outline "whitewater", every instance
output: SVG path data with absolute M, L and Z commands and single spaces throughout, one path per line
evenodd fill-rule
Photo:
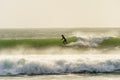
M 78 38 L 76 42 L 70 42 L 69 44 L 61 46 L 53 46 L 37 48 L 33 47 L 29 47 L 22 45 L 10 48 L 1 48 L 0 51 L 0 80 L 40 80 L 38 79 L 47 80 L 53 80 L 51 79 L 58 80 L 80 80 L 78 79 L 87 80 L 103 80 L 101 79 L 108 80 L 119 80 L 120 78 L 119 76 L 120 72 L 120 47 L 118 46 L 102 48 L 96 48 L 100 46 L 99 44 L 105 40 L 112 38 L 118 38 L 120 37 L 118 28 L 114 30 L 112 29 L 92 29 L 88 30 L 84 29 L 74 29 L 64 30 L 59 30 L 53 29 L 55 30 L 50 29 L 46 30 L 45 29 L 41 30 L 35 29 L 30 29 L 28 32 L 27 29 L 23 29 L 25 30 L 1 30 L 0 38 L 4 40 L 13 39 L 19 40 L 20 39 L 31 39 L 46 38 L 61 37 L 61 33 L 66 35 L 66 37 L 70 37 L 74 36 Z M 11 34 L 7 34 L 8 31 Z M 23 32 L 22 33 L 22 34 L 19 33 Z M 15 34 L 14 36 L 12 35 Z
M 37 51 L 33 49 L 34 50 L 28 50 L 20 49 L 19 51 L 15 51 L 11 50 L 12 51 L 7 53 L 9 54 L 5 54 L 4 52 L 6 52 L 10 50 L 0 52 L 1 53 L 0 60 L 0 73 L 1 77 L 3 75 L 40 75 L 53 74 L 57 74 L 80 73 L 119 73 L 120 69 L 120 60 L 119 56 L 120 56 L 119 52 L 120 50 L 118 49 L 115 50 L 117 51 L 100 51 L 95 49 L 95 50 L 93 49 L 85 51 L 78 51 L 71 49 L 63 50 L 65 49 L 55 48 L 49 48 L 51 49 L 42 50 L 44 51 L 39 50 Z M 29 53 L 31 52 L 35 53 L 33 54 Z M 3 52 L 4 54 L 3 56 Z

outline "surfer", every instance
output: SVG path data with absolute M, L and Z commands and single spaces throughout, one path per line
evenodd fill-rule
M 66 43 L 67 45 L 67 40 L 64 35 L 61 35 L 62 37 L 61 41 L 62 39 L 63 41 L 64 46 Z

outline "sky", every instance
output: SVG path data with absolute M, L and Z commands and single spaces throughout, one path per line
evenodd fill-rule
M 120 27 L 120 0 L 0 0 L 0 28 L 79 28 L 90 27 L 88 28 L 95 27 Z

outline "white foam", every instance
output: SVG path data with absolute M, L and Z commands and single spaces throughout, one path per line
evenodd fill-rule
M 87 32 L 74 32 L 70 35 L 72 36 L 76 36 L 78 40 L 76 42 L 72 42 L 66 45 L 69 46 L 80 46 L 91 47 L 95 47 L 99 46 L 99 42 L 100 44 L 103 40 L 108 39 L 112 37 L 118 37 L 119 35 L 119 33 L 114 31 L 110 31 L 110 32 L 99 33 L 95 32 L 97 33 Z
M 91 47 L 95 47 L 99 46 L 99 42 L 100 44 L 103 40 L 108 39 L 110 38 L 108 37 L 95 37 L 91 38 L 91 37 L 86 38 L 78 37 L 78 40 L 76 42 L 72 42 L 66 45 L 69 46 L 82 46 Z
M 104 49 L 102 50 L 90 48 L 90 49 L 83 50 L 81 49 L 79 50 L 71 48 L 65 48 L 57 47 L 41 49 L 35 49 L 21 48 L 20 46 L 20 48 L 1 50 L 0 53 L 0 75 L 22 75 L 20 74 L 29 75 L 46 74 L 59 74 L 70 73 L 74 73 L 79 72 L 77 73 L 84 72 L 103 72 L 111 72 L 119 71 L 120 69 L 120 50 L 118 47 L 112 50 L 111 48 L 110 50 Z
M 119 56 L 120 54 L 95 54 L 71 54 L 67 55 L 67 54 L 65 55 L 2 55 L 0 61 L 0 75 L 18 75 L 22 74 L 27 75 L 46 74 L 55 74 L 72 73 L 90 72 L 102 72 L 100 73 L 107 72 L 111 72 L 119 71 L 120 69 L 120 61 Z

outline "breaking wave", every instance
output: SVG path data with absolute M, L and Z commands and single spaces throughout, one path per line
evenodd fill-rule
M 95 33 L 97 34 L 93 33 L 89 33 L 77 32 L 73 32 L 72 35 L 73 36 L 77 37 L 77 41 L 76 42 L 72 42 L 66 45 L 69 46 L 78 46 L 93 47 L 99 47 L 97 46 L 101 45 L 102 42 L 106 40 L 109 40 L 104 43 L 105 44 L 108 46 L 110 46 L 106 43 L 111 43 L 111 46 L 113 43 L 113 45 L 117 43 L 120 43 L 120 37 L 118 32 L 115 32 L 111 31 L 113 32 L 109 31 L 111 32 L 101 33 Z M 112 42 L 109 42 L 110 41 Z M 119 44 L 118 45 L 119 47 Z
M 0 75 L 3 76 L 20 75 L 43 75 L 50 74 L 48 75 L 55 74 L 61 74 L 78 73 L 119 73 L 120 71 L 120 60 L 118 55 L 111 54 L 107 55 L 103 54 L 82 54 L 80 55 L 19 55 L 7 56 L 6 54 L 6 57 L 2 56 L 1 57 L 5 57 L 3 59 L 1 58 L 0 63 Z
M 79 33 L 77 32 L 70 36 L 69 41 L 70 39 L 70 43 L 65 46 L 78 46 L 93 47 L 97 47 L 103 43 L 103 47 L 105 44 L 108 47 L 111 45 L 115 45 L 115 47 L 110 48 L 105 48 L 101 49 L 102 48 L 87 48 L 83 49 L 73 48 L 74 47 L 67 48 L 62 45 L 62 41 L 58 38 L 54 38 L 36 39 L 1 39 L 0 42 L 0 76 L 8 76 L 27 75 L 45 75 L 50 74 L 48 75 L 55 74 L 61 74 L 88 73 L 116 73 L 120 74 L 120 46 L 120 35 L 116 32 L 113 33 L 113 32 L 102 34 L 97 33 L 97 32 L 92 34 L 88 33 Z M 76 38 L 77 36 L 77 40 L 76 42 Z
M 110 38 L 111 37 L 98 37 L 90 38 L 92 37 L 88 38 L 79 37 L 76 39 L 79 39 L 75 42 L 72 42 L 66 45 L 69 46 L 80 46 L 93 47 L 97 47 L 101 42 Z

